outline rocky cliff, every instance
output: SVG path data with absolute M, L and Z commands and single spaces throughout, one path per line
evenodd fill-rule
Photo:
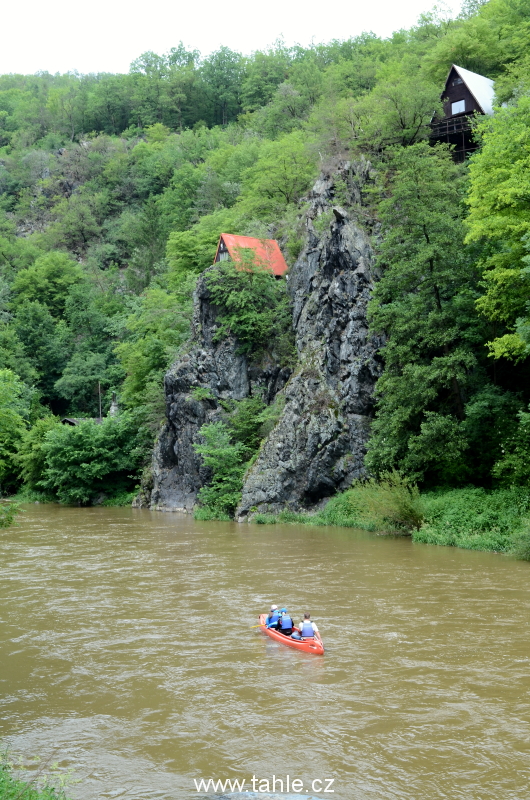
M 360 220 L 363 187 L 370 178 L 370 164 L 343 165 L 331 175 L 322 175 L 310 194 L 306 220 L 306 246 L 289 273 L 288 289 L 293 302 L 293 322 L 298 360 L 295 370 L 282 369 L 273 362 L 257 368 L 239 353 L 235 339 L 213 342 L 216 325 L 216 308 L 210 303 L 205 280 L 200 280 L 196 291 L 192 347 L 166 374 L 167 422 L 157 442 L 153 460 L 153 484 L 150 507 L 171 510 L 192 510 L 199 489 L 209 478 L 192 446 L 201 425 L 219 417 L 222 399 L 241 400 L 261 388 L 268 404 L 281 392 L 284 402 L 281 417 L 262 445 L 257 458 L 247 474 L 237 518 L 243 520 L 255 511 L 275 511 L 287 507 L 295 509 L 314 506 L 363 474 L 363 460 L 373 405 L 373 389 L 380 370 L 376 352 L 382 343 L 368 332 L 367 305 L 374 279 L 373 254 L 369 239 Z M 337 203 L 339 184 L 342 196 L 347 185 L 347 210 Z

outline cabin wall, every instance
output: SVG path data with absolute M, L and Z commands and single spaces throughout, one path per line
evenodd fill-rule
M 455 116 L 452 112 L 452 103 L 465 99 L 465 110 L 460 113 L 468 115 L 476 111 L 483 113 L 478 104 L 464 82 L 453 86 L 453 81 L 459 77 L 455 70 L 452 70 L 448 80 L 446 89 L 444 93 L 444 104 L 443 102 L 444 117 L 449 118 Z

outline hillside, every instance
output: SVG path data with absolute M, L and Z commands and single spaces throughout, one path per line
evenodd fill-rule
M 223 47 L 205 59 L 179 45 L 163 56 L 145 52 L 126 75 L 5 75 L 0 77 L 0 491 L 73 503 L 129 502 L 142 477 L 147 487 L 154 440 L 165 418 L 164 373 L 189 350 L 196 278 L 211 265 L 222 232 L 277 239 L 291 268 L 308 247 L 307 217 L 313 215 L 314 235 L 321 238 L 334 220 L 330 206 L 312 213 L 309 192 L 320 175 L 334 176 L 333 202 L 358 226 L 374 251 L 376 284 L 365 317 L 380 344 L 380 371 L 369 413 L 373 418 L 364 466 L 376 476 L 394 468 L 424 488 L 528 486 L 529 477 L 529 266 L 530 2 L 493 0 L 467 5 L 456 20 L 425 14 L 415 27 L 384 40 L 370 34 L 305 49 L 282 45 L 244 57 Z M 270 286 L 265 275 L 248 287 L 232 274 L 229 294 L 218 291 L 219 320 L 260 369 L 270 362 L 295 374 L 301 363 L 289 324 L 291 298 L 283 280 Z M 428 144 L 429 126 L 451 63 L 494 79 L 498 106 L 494 116 L 478 119 L 475 136 L 482 146 L 465 164 L 455 164 L 446 146 Z M 278 416 L 271 398 L 261 394 L 252 408 L 228 403 L 213 423 L 222 426 L 203 447 L 206 484 L 219 478 L 219 446 L 232 466 L 227 513 L 232 514 L 241 497 L 242 476 Z M 344 172 L 344 165 L 367 164 L 370 176 L 359 198 L 352 166 Z M 119 415 L 106 417 L 114 391 L 119 399 Z M 63 417 L 88 420 L 73 427 L 59 424 Z M 246 320 L 238 296 L 253 312 Z

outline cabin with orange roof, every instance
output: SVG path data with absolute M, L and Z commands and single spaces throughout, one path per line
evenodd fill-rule
M 288 272 L 288 267 L 282 254 L 277 241 L 223 233 L 220 237 L 214 263 L 230 260 L 237 265 L 245 262 L 243 250 L 252 250 L 257 263 L 270 270 L 276 278 L 280 278 Z

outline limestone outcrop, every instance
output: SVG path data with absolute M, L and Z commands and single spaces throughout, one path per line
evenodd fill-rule
M 381 368 L 377 353 L 382 341 L 368 332 L 367 307 L 374 281 L 373 251 L 367 234 L 352 211 L 347 211 L 336 204 L 336 180 L 344 179 L 340 172 L 319 179 L 312 192 L 307 219 L 307 245 L 289 273 L 289 290 L 293 303 L 293 322 L 299 363 L 284 391 L 285 404 L 282 416 L 263 444 L 258 457 L 246 477 L 237 517 L 241 520 L 256 510 L 274 512 L 284 508 L 309 508 L 350 485 L 353 480 L 364 474 L 363 461 L 373 407 L 373 390 Z M 370 167 L 366 163 L 358 166 L 353 178 L 353 191 L 357 193 L 357 209 L 361 208 L 362 188 L 369 177 Z M 351 165 L 344 165 L 343 172 L 348 172 L 352 186 Z
M 167 421 L 156 442 L 152 465 L 152 489 L 149 496 L 140 496 L 135 505 L 149 505 L 154 509 L 173 511 L 191 511 L 196 501 L 198 491 L 211 477 L 192 447 L 198 440 L 198 431 L 202 425 L 220 418 L 222 411 L 220 402 L 224 400 L 240 400 L 261 391 L 267 403 L 271 403 L 278 391 L 284 387 L 290 375 L 290 370 L 281 368 L 272 362 L 259 367 L 250 364 L 246 356 L 240 354 L 237 342 L 233 336 L 215 344 L 213 340 L 216 328 L 216 308 L 210 301 L 204 273 L 195 289 L 191 345 L 165 376 L 165 386 Z
M 210 478 L 193 448 L 201 425 L 221 417 L 221 400 L 240 400 L 259 390 L 268 404 L 280 394 L 284 406 L 279 420 L 265 440 L 255 461 L 246 476 L 237 518 L 243 521 L 255 512 L 314 507 L 364 473 L 363 460 L 373 408 L 373 391 L 380 369 L 377 353 L 382 341 L 368 332 L 367 307 L 374 281 L 373 251 L 363 215 L 362 189 L 370 179 L 370 165 L 366 162 L 354 165 L 344 164 L 332 174 L 320 176 L 311 193 L 306 218 L 306 245 L 289 273 L 288 286 L 293 308 L 293 326 L 298 357 L 294 371 L 280 367 L 274 360 L 258 367 L 238 352 L 238 343 L 233 337 L 215 343 L 216 309 L 210 300 L 205 279 L 199 281 L 195 295 L 192 344 L 165 376 L 167 422 L 158 439 L 153 459 L 153 485 L 150 500 L 150 508 L 191 511 L 199 490 Z M 348 185 L 348 208 L 343 208 L 337 195 Z

